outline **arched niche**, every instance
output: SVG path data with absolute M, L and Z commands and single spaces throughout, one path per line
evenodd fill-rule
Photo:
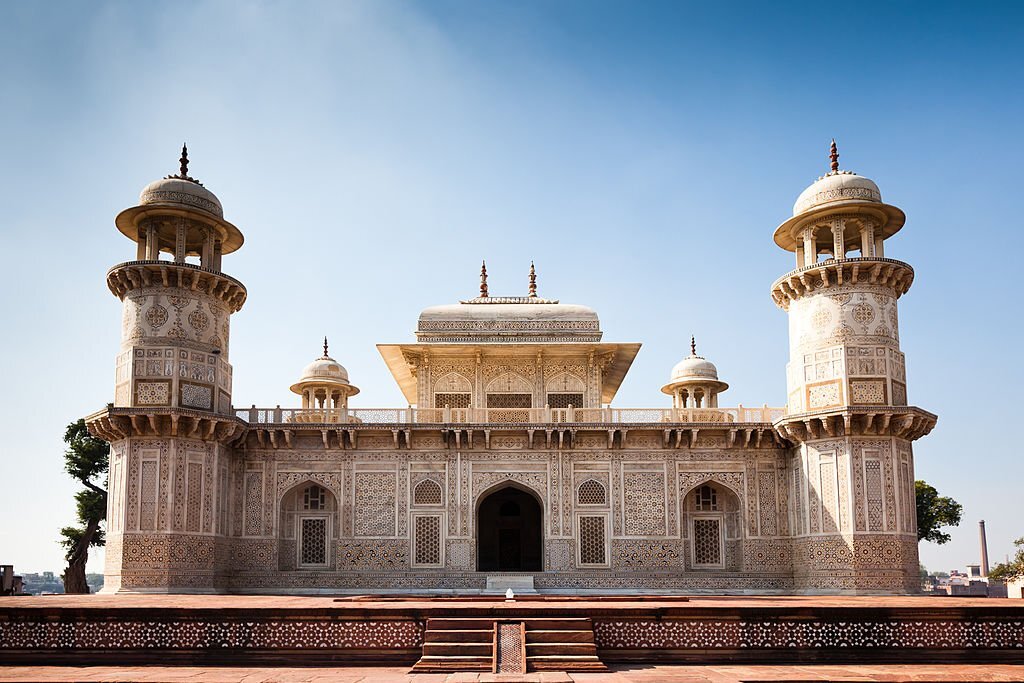
M 528 572 L 543 571 L 543 547 L 544 525 L 543 503 L 540 496 L 530 488 L 511 481 L 505 481 L 493 486 L 478 497 L 475 509 L 475 525 L 477 556 L 477 570 L 484 572 L 500 572 L 517 571 Z

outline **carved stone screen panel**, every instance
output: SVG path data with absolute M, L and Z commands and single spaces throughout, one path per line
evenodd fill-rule
M 580 516 L 579 521 L 579 561 L 581 565 L 598 565 L 602 566 L 607 564 L 606 535 L 606 520 L 604 516 Z
M 434 393 L 434 407 L 439 409 L 444 407 L 457 408 L 469 408 L 471 404 L 471 393 L 439 393 Z
M 299 554 L 300 566 L 307 567 L 319 567 L 326 566 L 328 561 L 327 552 L 328 547 L 327 538 L 327 531 L 328 521 L 326 517 L 302 517 L 300 521 L 300 543 Z
M 693 562 L 695 566 L 702 566 L 717 567 L 723 565 L 722 540 L 722 527 L 720 518 L 696 518 L 693 522 Z
M 421 515 L 415 517 L 414 532 L 414 564 L 420 566 L 440 566 L 442 562 L 441 545 L 441 517 L 437 515 Z
M 415 488 L 413 494 L 413 505 L 427 505 L 434 506 L 443 504 L 443 495 L 441 486 L 436 481 L 430 480 L 425 480 L 418 483 Z
M 607 504 L 607 494 L 605 486 L 599 481 L 592 479 L 588 479 L 578 486 L 578 504 L 583 505 L 599 505 L 603 506 Z
M 546 401 L 547 405 L 551 408 L 567 408 L 571 405 L 575 408 L 583 407 L 584 398 L 582 393 L 548 393 Z
M 532 408 L 532 395 L 520 393 L 491 393 L 487 395 L 487 408 Z

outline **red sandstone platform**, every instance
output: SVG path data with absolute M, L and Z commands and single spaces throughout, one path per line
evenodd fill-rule
M 635 665 L 612 667 L 612 671 L 603 674 L 583 673 L 562 674 L 546 672 L 519 676 L 469 673 L 443 674 L 408 674 L 405 669 L 393 667 L 255 668 L 225 667 L 46 667 L 0 667 L 0 682 L 66 683 L 70 681 L 95 681 L 161 683 L 383 683 L 658 683 L 825 682 L 875 682 L 914 681 L 939 683 L 969 681 L 1001 682 L 1024 681 L 1024 666 L 1000 665 L 889 665 L 732 666 Z
M 760 665 L 853 664 L 871 666 L 883 664 L 1024 665 L 1024 600 L 908 597 L 670 596 L 524 596 L 512 601 L 488 597 L 443 598 L 406 596 L 371 596 L 361 597 L 140 595 L 136 596 L 59 596 L 0 598 L 0 664 L 244 666 L 326 666 L 371 664 L 405 668 L 421 660 L 429 620 L 488 619 L 499 621 L 568 618 L 590 621 L 597 654 L 618 678 L 585 678 L 599 674 L 571 674 L 576 681 L 610 681 L 647 680 L 666 664 Z M 412 680 L 448 681 L 447 674 L 430 674 L 436 677 Z M 1024 669 L 1006 669 L 1022 680 Z M 774 680 L 827 680 L 820 677 Z M 648 680 L 683 680 L 663 676 Z M 959 680 L 931 677 L 923 680 Z M 384 677 L 386 669 L 373 670 Z M 878 680 L 865 677 L 844 680 Z

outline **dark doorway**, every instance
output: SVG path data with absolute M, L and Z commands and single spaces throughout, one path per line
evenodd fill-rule
M 506 487 L 498 490 L 484 498 L 480 505 L 477 518 L 478 554 L 478 571 L 542 571 L 542 510 L 537 500 L 530 494 L 512 487 Z

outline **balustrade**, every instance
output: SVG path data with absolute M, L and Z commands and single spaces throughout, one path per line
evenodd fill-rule
M 734 408 L 525 408 L 367 408 L 346 409 L 257 408 L 236 409 L 236 416 L 252 424 L 467 424 L 647 424 L 670 423 L 769 423 L 784 417 L 785 409 L 765 406 L 748 408 L 741 405 Z

